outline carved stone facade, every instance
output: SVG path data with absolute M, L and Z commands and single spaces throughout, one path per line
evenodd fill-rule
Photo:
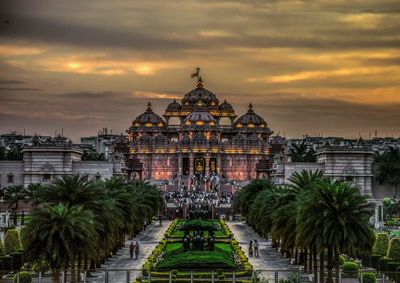
M 134 164 L 135 168 L 126 168 L 131 178 L 140 178 L 164 184 L 189 186 L 189 181 L 194 174 L 207 177 L 213 174 L 218 174 L 228 182 L 244 183 L 260 176 L 269 176 L 271 169 L 273 157 L 270 151 L 271 145 L 270 137 L 272 133 L 264 119 L 255 113 L 250 103 L 247 113 L 238 118 L 233 107 L 225 100 L 221 105 L 216 95 L 204 87 L 200 80 L 196 88 L 186 93 L 179 104 L 175 99 L 166 109 L 163 118 L 155 113 L 149 103 L 145 112 L 135 118 L 127 132 L 129 139 L 129 160 L 137 159 L 127 164 Z M 283 151 L 283 144 L 276 144 L 278 151 Z M 172 120 L 178 121 L 173 125 Z

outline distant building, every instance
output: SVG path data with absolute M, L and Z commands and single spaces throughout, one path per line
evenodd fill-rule
M 116 139 L 120 138 L 121 135 L 113 134 L 112 131 L 109 133 L 107 128 L 103 128 L 103 129 L 99 131 L 97 136 L 84 137 L 80 138 L 81 142 L 80 146 L 82 150 L 94 150 L 98 152 L 100 154 L 104 154 L 105 158 L 108 160 L 112 154 L 113 152 L 113 148 L 112 146 Z
M 21 146 L 31 145 L 34 139 L 38 139 L 41 141 L 45 141 L 51 138 L 50 136 L 33 135 L 17 134 L 15 131 L 8 134 L 1 134 L 0 137 L 0 146 L 2 146 L 8 148 L 11 146 Z

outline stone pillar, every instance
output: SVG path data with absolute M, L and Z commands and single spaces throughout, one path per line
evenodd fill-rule
M 210 172 L 210 155 L 207 153 L 205 157 L 205 175 L 208 176 L 209 176 Z
M 378 229 L 380 225 L 379 222 L 379 206 L 376 202 L 375 204 L 375 208 L 374 219 L 374 225 L 375 229 Z
M 189 175 L 190 177 L 193 176 L 194 172 L 194 158 L 192 152 L 189 156 Z
M 183 172 L 182 174 L 183 167 L 182 154 L 178 154 L 178 176 L 182 176 Z
M 222 159 L 220 154 L 218 154 L 216 161 L 217 165 L 216 163 L 216 170 L 218 175 L 222 175 L 221 169 Z

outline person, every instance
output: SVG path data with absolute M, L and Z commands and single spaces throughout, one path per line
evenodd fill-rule
M 133 241 L 132 241 L 129 246 L 130 259 L 134 258 L 133 257 L 133 254 L 135 249 L 135 245 L 134 245 Z
M 258 240 L 254 240 L 254 246 L 253 244 L 254 250 L 254 255 L 255 257 L 259 257 L 259 245 L 257 241 Z
M 249 257 L 253 257 L 253 243 L 251 240 L 249 243 L 249 250 L 248 248 Z
M 135 259 L 138 259 L 139 253 L 139 244 L 140 243 L 136 242 L 135 249 Z
M 162 226 L 162 216 L 160 213 L 159 218 L 159 225 Z

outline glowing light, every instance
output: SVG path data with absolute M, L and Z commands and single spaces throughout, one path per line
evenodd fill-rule
M 147 65 L 138 65 L 138 66 L 134 68 L 134 70 L 137 74 L 141 75 L 146 76 L 154 75 L 155 71 L 151 66 Z
M 67 66 L 69 69 L 76 70 L 82 67 L 83 66 L 79 63 L 73 62 L 69 63 L 68 62 Z

